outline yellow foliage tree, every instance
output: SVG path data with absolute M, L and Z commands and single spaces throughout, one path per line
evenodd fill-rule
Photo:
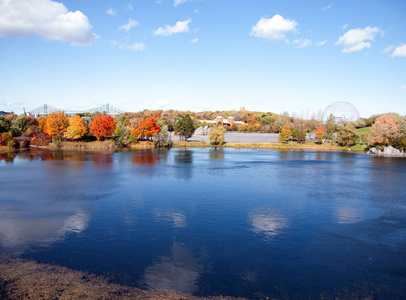
M 63 112 L 52 112 L 46 120 L 45 122 L 44 131 L 47 134 L 52 137 L 56 136 L 60 136 L 65 132 L 67 127 L 69 126 L 69 122 L 67 117 L 66 116 Z
M 282 131 L 281 132 L 278 137 L 279 142 L 281 142 L 283 143 L 287 142 L 292 134 L 290 127 L 288 123 L 286 123 L 283 127 Z
M 68 139 L 73 139 L 73 140 L 81 138 L 85 133 L 86 135 L 87 129 L 85 123 L 79 115 L 75 115 L 69 119 L 69 125 L 67 128 L 66 132 L 64 133 L 64 137 Z

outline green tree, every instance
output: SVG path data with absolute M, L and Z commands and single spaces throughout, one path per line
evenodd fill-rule
M 333 135 L 335 132 L 336 127 L 335 122 L 335 118 L 332 113 L 330 115 L 326 121 L 325 128 L 326 137 L 328 140 L 332 140 L 333 139 Z
M 211 143 L 214 145 L 222 145 L 224 141 L 226 130 L 223 126 L 216 126 L 212 127 L 208 135 L 209 138 Z
M 24 132 L 25 132 L 27 128 L 30 124 L 30 118 L 27 117 L 23 115 L 21 115 L 19 116 L 13 120 L 12 125 L 11 127 L 16 129 L 18 133 L 18 135 L 20 135 Z
M 160 129 L 160 132 L 153 137 L 154 144 L 156 148 L 169 148 L 173 145 L 172 144 L 170 133 L 168 130 L 168 126 L 166 125 L 162 125 Z
M 114 132 L 116 142 L 118 146 L 122 147 L 126 147 L 131 144 L 137 143 L 139 141 L 138 140 L 131 132 L 130 126 L 125 125 L 122 123 L 118 123 Z
M 195 126 L 194 123 L 189 114 L 186 114 L 186 115 L 180 118 L 175 124 L 174 128 L 175 132 L 179 134 L 181 140 L 186 140 L 190 138 L 193 134 L 195 130 Z
M 7 119 L 4 118 L 0 118 L 0 132 L 8 132 L 10 128 L 10 125 Z
M 349 124 L 340 130 L 337 135 L 337 143 L 341 146 L 346 146 L 347 148 L 351 146 L 356 144 L 356 143 L 359 138 L 358 134 L 356 134 L 355 129 L 356 128 Z
M 284 143 L 288 141 L 290 136 L 292 135 L 289 124 L 286 123 L 283 127 L 281 132 L 278 137 L 279 142 Z
M 294 128 L 292 131 L 292 136 L 293 140 L 297 140 L 299 132 L 299 129 L 298 128 Z

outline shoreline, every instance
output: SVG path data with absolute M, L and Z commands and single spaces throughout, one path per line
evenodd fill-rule
M 393 157 L 406 158 L 406 156 L 383 154 L 379 153 L 375 154 L 367 153 L 368 147 L 364 145 L 356 145 L 349 148 L 339 146 L 328 143 L 318 144 L 311 142 L 300 144 L 296 142 L 280 143 L 265 143 L 261 142 L 257 143 L 225 143 L 220 146 L 213 145 L 209 142 L 203 141 L 184 141 L 174 140 L 171 148 L 178 149 L 201 148 L 220 148 L 243 149 L 265 149 L 286 150 L 307 151 L 338 152 L 355 153 L 371 155 L 378 157 Z M 56 151 L 60 150 L 65 151 L 82 151 L 86 152 L 101 151 L 109 151 L 113 152 L 118 151 L 144 150 L 153 149 L 157 149 L 152 141 L 140 141 L 127 147 L 117 147 L 110 139 L 102 142 L 63 142 L 62 148 L 58 149 L 54 145 L 36 147 L 31 145 L 29 148 L 17 149 L 9 149 L 6 147 L 0 147 L 0 154 L 14 153 L 19 151 L 32 149 Z
M 181 299 L 190 300 L 209 299 L 213 300 L 217 299 L 238 300 L 246 299 L 226 296 L 221 296 L 199 297 L 171 290 L 145 290 L 134 287 L 117 284 L 112 282 L 110 278 L 89 273 L 70 269 L 66 267 L 41 263 L 31 260 L 22 259 L 17 257 L 13 257 L 0 254 L 0 298 L 13 300 L 29 298 L 32 299 L 166 299 L 170 300 Z
M 366 153 L 365 151 L 367 147 L 360 147 L 359 145 L 348 149 L 348 148 L 332 145 L 328 143 L 320 144 L 310 143 L 300 144 L 295 142 L 285 143 L 225 143 L 222 145 L 212 145 L 211 143 L 203 141 L 173 141 L 172 148 L 178 149 L 187 148 L 223 148 L 246 149 L 271 149 L 288 150 L 311 151 L 330 151 L 345 152 Z M 44 150 L 50 150 L 54 151 L 58 150 L 75 151 L 91 151 L 108 150 L 112 151 L 129 150 L 157 149 L 152 141 L 141 141 L 135 144 L 130 145 L 130 147 L 117 147 L 110 141 L 105 141 L 103 142 L 91 142 L 93 143 L 80 142 L 76 143 L 72 142 L 63 142 L 62 148 L 58 149 L 52 145 L 38 147 L 32 146 L 20 150 L 33 149 Z M 19 150 L 11 149 L 4 147 L 0 148 L 0 153 L 18 152 Z

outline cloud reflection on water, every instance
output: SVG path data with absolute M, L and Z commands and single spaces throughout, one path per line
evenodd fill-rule
M 197 263 L 197 261 L 192 255 L 189 250 L 185 248 L 182 244 L 174 242 L 171 248 L 171 255 L 160 257 L 160 260 L 149 267 L 145 269 L 142 281 L 142 285 L 149 289 L 168 289 L 183 293 L 192 294 L 196 292 L 198 287 L 197 285 L 199 277 L 199 271 L 200 267 Z
M 262 210 L 257 210 L 249 215 L 249 221 L 253 227 L 252 231 L 259 235 L 263 235 L 268 238 L 271 238 L 281 233 L 281 231 L 289 226 L 289 222 L 288 219 L 279 214 L 275 210 L 269 209 L 260 209 Z
M 69 210 L 67 211 L 53 210 L 52 214 L 39 216 L 29 210 L 10 211 L 0 206 L 0 244 L 4 251 L 11 254 L 20 254 L 31 248 L 38 247 L 46 247 L 53 243 L 62 239 L 69 233 L 74 232 L 79 233 L 86 229 L 89 221 L 89 214 L 84 210 L 80 210 L 75 213 Z
M 173 227 L 178 228 L 185 228 L 186 226 L 186 217 L 182 214 L 178 212 L 173 212 L 157 209 L 156 209 L 154 213 L 154 216 L 157 221 L 163 221 L 168 223 L 172 225 Z

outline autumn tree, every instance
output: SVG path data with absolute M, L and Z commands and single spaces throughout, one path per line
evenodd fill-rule
M 222 145 L 224 141 L 226 130 L 224 127 L 219 125 L 220 126 L 216 126 L 212 127 L 208 135 L 209 138 L 211 143 L 214 145 Z
M 84 136 L 85 133 L 86 135 L 87 129 L 85 123 L 79 115 L 75 115 L 69 119 L 69 125 L 64 135 L 65 137 L 66 138 L 75 140 L 80 138 Z
M 298 143 L 305 143 L 306 139 L 306 135 L 305 130 L 303 126 L 300 126 L 298 133 L 297 138 Z
M 148 140 L 153 138 L 154 136 L 160 132 L 160 127 L 156 124 L 156 120 L 153 118 L 146 118 L 146 119 L 140 122 L 134 127 L 131 130 L 132 134 L 137 138 L 140 139 L 144 139 Z
M 98 140 L 103 139 L 112 135 L 115 129 L 116 125 L 116 121 L 109 115 L 105 116 L 99 116 L 94 118 L 89 127 L 90 132 L 95 136 L 96 136 Z
M 399 133 L 399 127 L 397 123 L 396 125 L 395 118 L 391 115 L 383 115 L 378 118 L 372 126 L 371 131 L 369 138 L 369 143 L 376 145 L 390 145 L 398 137 Z
M 64 113 L 62 112 L 52 112 L 46 120 L 45 118 L 44 132 L 51 137 L 61 137 L 62 135 L 66 130 L 69 125 L 69 123 L 68 119 Z
M 319 125 L 319 126 L 316 132 L 315 133 L 317 141 L 320 143 L 322 142 L 326 135 L 326 133 L 324 131 L 323 127 Z
M 287 142 L 292 134 L 290 127 L 288 123 L 285 123 L 283 127 L 281 132 L 278 137 L 279 142 L 283 143 Z

